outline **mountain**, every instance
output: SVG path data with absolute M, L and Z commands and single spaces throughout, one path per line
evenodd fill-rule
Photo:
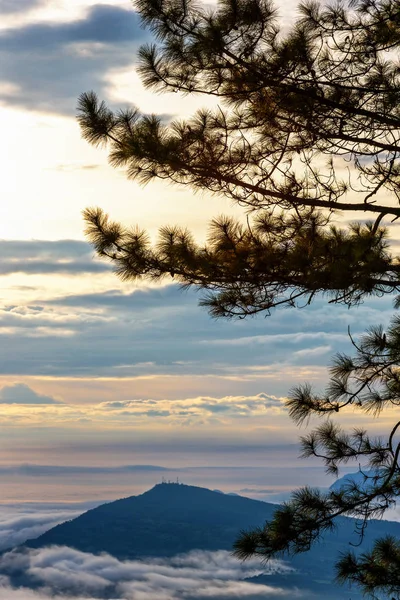
M 221 549 L 230 549 L 240 530 L 255 527 L 271 518 L 276 506 L 239 496 L 232 496 L 203 488 L 179 484 L 163 483 L 156 486 L 142 495 L 126 498 L 102 505 L 83 514 L 74 520 L 58 525 L 34 540 L 29 540 L 25 545 L 36 548 L 51 545 L 67 545 L 86 552 L 95 552 L 106 551 L 120 559 L 133 558 L 141 556 L 170 556 L 196 549 L 216 550 Z
M 51 545 L 66 545 L 82 551 L 94 553 L 106 552 L 120 559 L 161 556 L 170 556 L 196 549 L 209 550 L 230 549 L 240 530 L 258 527 L 271 518 L 277 505 L 197 487 L 180 484 L 163 483 L 157 485 L 146 493 L 104 504 L 88 511 L 80 516 L 51 529 L 36 539 L 27 541 L 24 546 L 39 548 Z M 336 531 L 328 534 L 308 552 L 292 558 L 289 562 L 297 569 L 296 573 L 262 576 L 253 580 L 261 583 L 295 589 L 306 589 L 313 593 L 315 598 L 334 599 L 339 598 L 357 600 L 362 597 L 353 589 L 350 595 L 343 595 L 343 589 L 334 585 L 334 563 L 340 552 L 349 548 L 348 541 L 358 542 L 358 537 L 352 535 L 356 521 L 348 518 L 339 518 Z M 370 522 L 363 542 L 356 550 L 361 553 L 371 546 L 373 540 L 388 533 L 400 537 L 400 523 L 374 520 Z
M 361 487 L 364 491 L 368 491 L 369 488 L 373 487 L 373 481 L 365 478 L 365 475 L 372 477 L 377 474 L 377 471 L 371 470 L 366 470 L 364 471 L 358 471 L 353 473 L 349 473 L 338 479 L 328 488 L 331 490 L 336 491 L 343 487 L 348 487 L 355 484 Z

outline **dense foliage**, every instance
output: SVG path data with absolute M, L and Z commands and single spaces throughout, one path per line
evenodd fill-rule
M 214 316 L 243 317 L 260 312 L 267 314 L 278 305 L 296 306 L 311 302 L 317 293 L 325 293 L 331 301 L 355 305 L 368 296 L 398 292 L 400 263 L 388 245 L 388 229 L 400 216 L 400 68 L 398 57 L 400 38 L 400 6 L 398 0 L 342 0 L 329 4 L 310 1 L 300 3 L 298 19 L 290 26 L 279 26 L 276 9 L 269 0 L 220 0 L 216 7 L 201 6 L 186 0 L 137 0 L 137 8 L 145 25 L 151 29 L 156 43 L 141 47 L 139 68 L 144 84 L 154 90 L 213 95 L 221 102 L 214 110 L 200 111 L 187 121 L 164 122 L 161 117 L 140 114 L 135 108 L 114 113 L 91 92 L 80 96 L 78 117 L 84 138 L 94 145 L 108 144 L 111 165 L 126 168 L 128 176 L 144 184 L 155 178 L 226 197 L 243 207 L 243 220 L 220 216 L 211 223 L 208 243 L 200 247 L 189 231 L 176 227 L 162 227 L 154 245 L 145 232 L 112 221 L 98 208 L 86 210 L 87 233 L 99 254 L 111 260 L 122 279 L 173 277 L 184 286 L 193 285 L 204 291 L 202 302 Z M 340 464 L 349 460 L 368 461 L 364 485 L 354 483 L 326 494 L 310 489 L 299 490 L 265 527 L 242 535 L 235 548 L 240 557 L 304 551 L 325 531 L 332 528 L 337 515 L 358 516 L 361 537 L 369 517 L 381 516 L 399 495 L 400 483 L 397 408 L 400 401 L 400 321 L 396 318 L 386 333 L 380 328 L 371 329 L 355 346 L 355 356 L 337 356 L 326 395 L 320 396 L 304 385 L 293 392 L 288 404 L 291 415 L 298 424 L 313 415 L 328 417 L 348 407 L 378 415 L 384 407 L 392 411 L 395 423 L 386 440 L 373 438 L 360 428 L 348 434 L 328 419 L 302 441 L 304 455 L 323 457 L 330 472 L 336 472 Z M 363 556 L 344 555 L 338 565 L 338 578 L 357 582 L 367 592 L 400 597 L 400 586 L 396 577 L 400 547 L 396 540 L 385 539 Z
M 362 428 L 355 429 L 349 434 L 329 418 L 301 440 L 304 458 L 314 456 L 324 460 L 329 473 L 337 474 L 340 465 L 353 461 L 364 463 L 363 478 L 350 479 L 345 485 L 323 494 L 320 490 L 305 488 L 295 491 L 290 501 L 284 504 L 265 527 L 242 534 L 235 545 L 237 555 L 243 559 L 256 554 L 272 557 L 282 552 L 295 553 L 307 551 L 322 534 L 335 528 L 335 519 L 343 514 L 358 518 L 356 529 L 362 540 L 369 519 L 382 517 L 387 509 L 394 506 L 400 494 L 400 445 L 399 434 L 400 422 L 396 417 L 400 403 L 400 318 L 396 317 L 386 332 L 380 327 L 371 328 L 358 342 L 353 341 L 355 356 L 337 355 L 331 369 L 331 379 L 324 395 L 313 394 L 309 385 L 300 386 L 292 392 L 287 404 L 291 416 L 298 425 L 313 415 L 322 416 L 340 412 L 347 407 L 377 415 L 385 408 L 393 414 L 394 424 L 386 440 L 371 436 Z M 377 542 L 371 552 L 358 557 L 351 552 L 342 556 L 337 566 L 338 579 L 347 580 L 360 584 L 366 592 L 390 591 L 390 596 L 400 597 L 399 561 L 400 553 L 400 540 L 387 537 Z
M 383 218 L 398 219 L 399 179 L 400 71 L 397 61 L 400 15 L 398 1 L 356 1 L 347 11 L 345 1 L 328 7 L 312 1 L 299 5 L 300 17 L 290 30 L 279 30 L 275 9 L 269 0 L 223 0 L 215 9 L 201 8 L 185 0 L 140 0 L 137 4 L 140 15 L 159 43 L 140 48 L 140 70 L 145 85 L 156 90 L 216 95 L 222 103 L 213 111 L 198 111 L 191 120 L 163 123 L 161 117 L 142 115 L 134 108 L 114 113 L 91 92 L 79 97 L 79 119 L 83 135 L 91 144 L 108 144 L 111 165 L 126 168 L 128 176 L 144 184 L 155 177 L 228 197 L 244 208 L 243 222 L 223 216 L 211 222 L 208 244 L 199 246 L 188 231 L 177 227 L 162 227 L 158 242 L 153 246 L 145 232 L 112 222 L 98 208 L 86 211 L 89 237 L 100 254 L 112 260 L 119 275 L 125 279 L 141 277 L 157 279 L 169 274 L 185 285 L 194 285 L 206 291 L 203 302 L 215 316 L 241 316 L 269 310 L 276 305 L 310 301 L 317 292 L 326 292 L 332 300 L 355 304 L 368 295 L 398 290 L 400 266 L 387 247 Z M 338 210 L 362 217 L 359 223 L 340 227 L 331 223 Z

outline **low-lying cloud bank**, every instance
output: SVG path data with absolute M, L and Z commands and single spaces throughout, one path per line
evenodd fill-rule
M 70 508 L 49 508 L 44 506 L 40 509 L 34 507 L 30 509 L 24 505 L 12 509 L 7 506 L 1 507 L 0 512 L 0 550 L 9 549 L 23 543 L 28 539 L 32 539 L 41 535 L 49 529 L 67 520 L 75 518 L 86 509 L 73 506 Z
M 253 583 L 244 579 L 263 573 L 271 574 L 289 572 L 290 568 L 280 561 L 273 561 L 267 566 L 261 566 L 259 561 L 251 560 L 244 563 L 236 560 L 226 551 L 211 552 L 198 551 L 168 559 L 121 561 L 107 554 L 97 555 L 80 552 L 68 547 L 51 547 L 40 549 L 7 552 L 0 560 L 0 600 L 42 600 L 59 598 L 67 596 L 76 600 L 84 598 L 96 599 L 151 600 L 190 600 L 232 598 L 243 598 L 250 600 L 265 598 L 273 599 L 299 596 L 291 590 Z

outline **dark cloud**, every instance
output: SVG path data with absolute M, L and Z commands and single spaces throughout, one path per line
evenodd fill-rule
M 43 0 L 0 0 L 0 14 L 11 14 L 21 12 L 26 12 L 35 8 L 43 4 Z
M 111 290 L 101 293 L 78 294 L 52 300 L 45 302 L 50 306 L 64 306 L 72 308 L 86 308 L 91 306 L 102 307 L 106 307 L 118 310 L 123 310 L 128 309 L 134 312 L 139 311 L 147 311 L 154 308 L 156 309 L 193 307 L 195 300 L 194 294 L 183 292 L 177 285 L 170 285 L 160 288 L 152 288 L 138 289 L 129 293 L 124 293 L 119 290 Z
M 140 26 L 138 17 L 134 10 L 108 5 L 95 5 L 88 12 L 86 17 L 69 23 L 35 23 L 3 31 L 0 35 L 0 79 L 5 85 L 3 94 L 0 98 L 5 103 L 30 109 L 55 113 L 74 115 L 79 94 L 90 89 L 95 89 L 102 97 L 106 96 L 107 78 L 110 71 L 117 68 L 123 68 L 133 64 L 138 47 L 148 36 Z
M 54 241 L 42 240 L 0 240 L 0 255 L 1 259 L 17 260 L 26 260 L 30 258 L 47 257 L 51 257 L 58 259 L 66 260 L 83 256 L 93 252 L 91 246 L 85 242 L 77 240 L 67 240 Z
M 0 275 L 8 275 L 14 273 L 39 274 L 54 274 L 77 275 L 88 273 L 98 273 L 110 271 L 112 267 L 104 261 L 96 260 L 91 246 L 87 243 L 75 240 L 45 241 L 28 241 L 0 240 Z
M 252 387 L 244 388 L 248 383 L 238 381 L 235 385 L 237 394 L 257 394 L 264 389 L 265 382 L 257 382 L 257 374 L 280 372 L 284 369 L 292 370 L 292 378 L 299 366 L 326 367 L 335 351 L 351 351 L 351 344 L 347 334 L 347 325 L 351 326 L 352 335 L 356 336 L 368 326 L 381 323 L 386 324 L 392 314 L 391 298 L 372 300 L 366 305 L 349 312 L 346 307 L 327 305 L 325 300 L 319 300 L 303 310 L 277 311 L 269 318 L 257 318 L 243 322 L 215 321 L 203 310 L 198 307 L 198 295 L 193 291 L 182 292 L 177 285 L 124 293 L 119 290 L 86 294 L 71 294 L 52 300 L 35 299 L 32 305 L 6 306 L 0 312 L 0 334 L 7 351 L 0 364 L 0 371 L 5 374 L 134 376 L 165 373 L 173 375 L 203 374 L 255 378 Z M 286 394 L 293 382 L 283 376 L 266 391 L 276 395 Z M 71 256 L 69 263 L 76 264 L 76 271 L 91 258 Z M 64 263 L 56 254 L 55 260 L 41 259 L 46 263 Z M 25 260 L 20 255 L 17 261 L 22 265 Z M 206 387 L 204 393 L 215 394 Z M 223 394 L 232 393 L 225 387 Z
M 49 274 L 76 275 L 80 275 L 86 273 L 103 273 L 111 270 L 111 266 L 104 263 L 89 261 L 84 261 L 65 263 L 50 261 L 31 260 L 26 262 L 10 262 L 0 261 L 0 275 L 7 275 L 15 273 L 36 274 L 48 275 Z
M 9 467 L 0 466 L 0 474 L 5 475 L 11 475 L 35 477 L 53 477 L 69 475 L 95 475 L 114 474 L 145 473 L 155 473 L 167 471 L 170 469 L 154 465 L 126 465 L 113 467 L 97 466 L 84 466 L 76 465 L 70 466 L 48 465 L 25 464 Z
M 179 375 L 209 375 L 247 378 L 255 382 L 250 385 L 244 379 L 235 383 L 235 395 L 252 395 L 264 390 L 265 381 L 257 382 L 257 375 L 264 371 L 272 375 L 285 369 L 292 372 L 290 384 L 284 375 L 266 391 L 276 395 L 287 394 L 298 366 L 326 367 L 335 351 L 352 351 L 347 332 L 348 324 L 355 337 L 369 325 L 387 324 L 392 314 L 392 298 L 370 299 L 368 304 L 349 311 L 341 305 L 328 305 L 325 299 L 317 299 L 312 305 L 300 310 L 275 311 L 268 319 L 262 317 L 244 321 L 212 320 L 204 309 L 198 307 L 199 295 L 193 290 L 183 291 L 175 284 L 126 292 L 116 289 L 92 293 L 74 293 L 74 287 L 79 290 L 79 277 L 70 280 L 70 287 L 64 296 L 48 300 L 41 299 L 40 290 L 30 302 L 0 307 L 0 334 L 3 347 L 8 347 L 0 364 L 0 373 L 12 375 L 99 375 L 115 377 L 164 374 Z M 95 258 L 92 247 L 83 241 L 60 240 L 55 242 L 43 241 L 0 241 L 0 273 L 62 273 L 79 276 L 109 270 L 110 265 Z M 227 410 L 220 405 L 208 407 L 211 414 Z M 202 393 L 215 395 L 215 391 L 205 387 Z M 222 393 L 228 395 L 233 392 L 225 386 Z M 247 405 L 243 411 L 251 412 L 251 406 Z
M 66 23 L 34 23 L 6 31 L 1 35 L 0 44 L 3 49 L 7 44 L 7 49 L 23 54 L 28 49 L 33 52 L 38 51 L 43 55 L 48 48 L 55 49 L 71 44 L 84 42 L 88 43 L 115 44 L 127 42 L 143 37 L 137 14 L 132 10 L 110 5 L 94 5 L 89 11 L 86 17 Z
M 60 404 L 60 402 L 49 396 L 39 394 L 34 390 L 25 384 L 16 383 L 16 384 L 4 387 L 0 389 L 0 404 L 44 405 L 49 405 Z

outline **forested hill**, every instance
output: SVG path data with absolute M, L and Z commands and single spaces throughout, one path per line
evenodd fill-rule
M 66 545 L 83 551 L 95 553 L 107 552 L 121 559 L 149 556 L 170 556 L 195 549 L 214 550 L 223 549 L 230 550 L 240 530 L 258 527 L 271 518 L 276 509 L 276 505 L 197 487 L 179 484 L 158 484 L 146 493 L 105 504 L 88 511 L 77 518 L 57 526 L 35 539 L 26 542 L 26 546 L 36 548 L 52 545 Z M 333 584 L 333 566 L 340 552 L 349 548 L 349 539 L 356 543 L 358 538 L 353 534 L 355 522 L 347 518 L 337 519 L 337 529 L 308 552 L 288 560 L 298 570 L 297 574 L 268 576 L 269 585 L 290 585 L 295 588 L 312 590 L 316 597 L 338 598 L 340 588 Z M 356 550 L 361 552 L 369 547 L 374 539 L 390 533 L 400 538 L 400 522 L 370 521 L 363 543 Z M 361 598 L 353 588 L 351 595 L 352 600 Z
M 158 485 L 141 495 L 126 498 L 102 505 L 85 513 L 73 520 L 54 527 L 35 540 L 30 540 L 25 544 L 31 547 L 40 547 L 52 544 L 64 544 L 84 551 L 95 552 L 106 551 L 119 558 L 131 558 L 139 556 L 168 556 L 196 549 L 231 549 L 234 540 L 240 530 L 260 525 L 272 516 L 276 506 L 238 496 L 231 496 L 203 488 L 178 484 L 164 483 Z

